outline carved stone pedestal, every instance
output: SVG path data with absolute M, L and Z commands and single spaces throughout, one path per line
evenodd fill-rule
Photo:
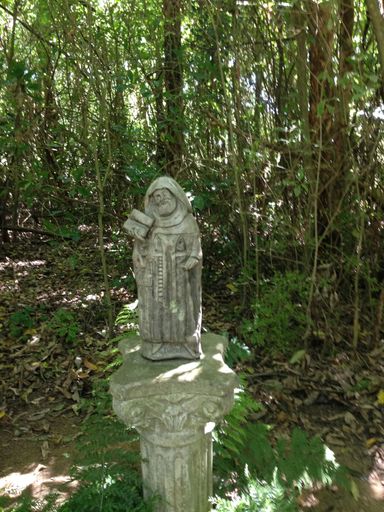
M 121 342 L 120 347 L 124 357 L 124 365 L 112 376 L 111 385 L 114 411 L 126 425 L 135 427 L 140 432 L 144 497 L 159 496 L 156 512 L 208 512 L 210 508 L 208 499 L 212 491 L 212 444 L 211 433 L 216 422 L 229 412 L 233 404 L 234 388 L 237 382 L 235 374 L 223 361 L 222 357 L 226 342 L 225 338 L 212 334 L 207 334 L 202 337 L 204 356 L 198 361 L 171 360 L 154 362 L 144 359 L 140 354 L 140 340 L 138 336 Z

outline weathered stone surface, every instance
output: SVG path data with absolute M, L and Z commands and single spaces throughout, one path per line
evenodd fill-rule
M 226 342 L 225 338 L 212 334 L 205 334 L 202 341 L 205 354 L 197 361 L 168 361 L 150 362 L 140 356 L 140 337 L 131 338 L 120 343 L 120 348 L 124 357 L 124 365 L 111 377 L 111 389 L 114 411 L 127 425 L 136 427 L 140 433 L 142 458 L 142 467 L 145 496 L 159 495 L 161 499 L 157 507 L 157 512 L 206 512 L 210 509 L 208 499 L 211 493 L 212 467 L 212 446 L 211 433 L 215 424 L 231 409 L 233 402 L 233 393 L 237 380 L 235 374 L 222 360 Z
M 178 358 L 197 359 L 201 354 L 201 277 L 202 255 L 199 230 L 192 213 L 192 207 L 185 193 L 174 179 L 167 177 L 160 177 L 151 184 L 145 196 L 145 214 L 134 209 L 124 226 L 127 232 L 135 238 L 133 257 L 135 275 L 138 289 L 139 327 L 142 345 L 142 356 L 152 360 L 161 360 Z
M 206 512 L 210 511 L 209 498 L 212 491 L 212 442 L 211 433 L 215 425 L 232 407 L 236 380 L 235 374 L 223 361 L 226 338 L 212 334 L 203 335 L 204 355 L 201 348 L 201 279 L 202 257 L 199 229 L 193 216 L 190 202 L 180 186 L 172 178 L 160 177 L 151 184 L 145 196 L 145 213 L 133 209 L 123 228 L 135 239 L 133 261 L 138 290 L 139 322 L 140 336 L 128 338 L 119 344 L 124 357 L 124 365 L 111 377 L 111 390 L 114 410 L 126 425 L 136 427 L 140 434 L 144 497 L 159 496 L 156 512 Z
M 187 431 L 177 434 L 159 436 L 158 434 L 151 435 L 145 434 L 141 436 L 141 450 L 143 461 L 142 466 L 143 480 L 145 484 L 144 491 L 144 497 L 159 496 L 159 502 L 156 507 L 156 512 L 207 512 L 211 509 L 208 498 L 212 493 L 212 441 L 210 432 L 205 434 L 191 431 Z

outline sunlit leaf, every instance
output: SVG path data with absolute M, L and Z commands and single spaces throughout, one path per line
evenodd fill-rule
M 377 397 L 377 401 L 379 405 L 384 405 L 384 390 L 382 389 L 378 392 Z
M 352 480 L 351 483 L 351 493 L 353 497 L 356 501 L 359 499 L 360 494 L 359 489 L 355 481 Z
M 99 370 L 98 369 L 98 366 L 86 359 L 84 361 L 84 366 L 89 369 L 95 371 Z
M 377 443 L 378 443 L 379 439 L 380 438 L 374 437 L 366 440 L 366 447 L 369 449 Z
M 302 360 L 304 357 L 306 353 L 306 351 L 305 349 L 301 349 L 301 350 L 296 351 L 291 358 L 289 362 L 290 364 L 294 364 Z

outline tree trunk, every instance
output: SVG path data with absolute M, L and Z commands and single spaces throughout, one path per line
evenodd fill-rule
M 19 73 L 13 75 L 13 68 L 17 63 L 15 59 L 15 44 L 16 24 L 19 12 L 20 0 L 15 0 L 13 8 L 13 13 L 12 30 L 10 38 L 9 50 L 6 54 L 7 64 L 9 77 L 14 77 L 10 81 L 8 88 L 8 102 L 14 108 L 13 143 L 13 152 L 10 156 L 9 161 L 9 175 L 5 182 L 10 186 L 5 191 L 3 195 L 5 199 L 12 196 L 12 223 L 18 225 L 18 217 L 20 190 L 20 177 L 24 148 L 23 141 L 24 137 L 23 128 L 24 79 L 23 75 Z M 5 217 L 8 209 L 5 203 L 2 210 Z M 14 232 L 13 239 L 18 238 Z
M 297 32 L 296 40 L 297 52 L 296 64 L 297 72 L 297 85 L 298 101 L 300 109 L 300 113 L 302 129 L 302 141 L 304 144 L 304 152 L 303 157 L 304 163 L 308 164 L 308 172 L 312 166 L 310 156 L 310 129 L 308 113 L 308 105 L 309 101 L 308 94 L 308 67 L 307 63 L 308 57 L 306 32 L 307 28 L 307 21 L 301 7 L 299 5 L 294 13 L 294 25 Z
M 336 154 L 336 169 L 339 169 L 340 174 L 342 181 L 351 165 L 350 157 L 349 132 L 350 126 L 349 113 L 349 105 L 351 97 L 351 83 L 347 75 L 352 69 L 351 57 L 353 56 L 353 40 L 352 40 L 354 25 L 354 0 L 340 0 L 339 11 L 340 26 L 339 31 L 339 70 L 337 94 L 338 100 L 335 105 L 335 138 L 334 138 Z
M 232 22 L 233 50 L 234 58 L 234 64 L 232 70 L 232 82 L 233 108 L 237 131 L 236 132 L 236 146 L 234 146 L 233 135 L 231 133 L 231 152 L 234 158 L 235 183 L 240 213 L 242 242 L 242 256 L 244 268 L 248 266 L 249 244 L 249 225 L 245 203 L 244 193 L 245 185 L 242 178 L 243 174 L 247 175 L 247 164 L 245 156 L 245 152 L 246 142 L 245 137 L 244 114 L 241 99 L 241 84 L 240 79 L 241 75 L 240 62 L 240 52 L 238 51 L 237 42 L 239 40 L 238 11 L 235 1 L 233 5 Z M 245 296 L 242 301 L 245 302 Z M 225 87 L 224 81 L 222 86 Z
M 155 160 L 157 165 L 159 169 L 164 169 L 166 164 L 165 144 L 164 121 L 164 99 L 163 88 L 164 84 L 163 71 L 159 65 L 159 70 L 157 71 L 156 82 L 154 89 L 155 93 L 155 100 L 156 122 L 156 153 Z
M 108 69 L 108 61 L 104 60 L 104 69 L 99 67 L 99 62 L 97 62 L 95 57 L 96 39 L 91 40 L 92 32 L 90 32 L 89 51 L 89 58 L 91 66 L 92 76 L 90 83 L 97 102 L 98 114 L 96 129 L 92 139 L 91 146 L 94 162 L 97 188 L 98 202 L 98 241 L 104 284 L 104 302 L 106 309 L 107 317 L 108 339 L 112 338 L 114 330 L 113 307 L 109 279 L 109 273 L 104 240 L 105 228 L 104 222 L 105 206 L 105 193 L 107 184 L 111 182 L 113 168 L 112 164 L 110 111 L 107 107 L 106 95 L 110 83 L 102 79 L 102 76 L 107 76 L 106 69 Z M 92 10 L 90 5 L 88 11 L 88 22 L 91 29 L 94 27 Z M 105 138 L 105 155 L 101 158 L 99 147 L 100 149 Z M 105 45 L 101 45 L 98 41 L 101 51 L 105 50 Z
M 384 88 L 384 15 L 383 13 L 384 9 L 384 5 L 381 11 L 377 0 L 366 0 L 367 9 L 371 20 L 374 33 L 377 43 L 380 63 L 383 86 Z
M 181 169 L 183 161 L 184 137 L 183 98 L 182 94 L 183 90 L 182 58 L 181 35 L 181 0 L 163 0 L 164 28 L 164 73 L 165 95 L 166 110 L 165 125 L 165 172 L 173 177 L 177 177 Z
M 334 121 L 332 113 L 335 107 L 335 98 L 333 80 L 332 59 L 333 55 L 334 23 L 332 12 L 332 6 L 329 2 L 320 4 L 314 1 L 310 0 L 308 5 L 310 9 L 309 26 L 311 38 L 309 53 L 310 78 L 309 111 L 310 130 L 313 153 L 314 167 L 315 171 L 311 177 L 312 192 L 314 200 L 317 204 L 317 227 L 319 236 L 329 229 L 329 225 L 332 221 L 338 198 L 338 170 L 334 168 L 335 154 L 333 142 L 334 130 Z

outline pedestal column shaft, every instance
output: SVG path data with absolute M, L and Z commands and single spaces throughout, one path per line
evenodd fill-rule
M 156 512 L 206 512 L 210 510 L 208 499 L 212 492 L 212 439 L 210 433 L 206 434 L 188 431 L 176 433 L 141 433 L 142 468 L 144 485 L 144 496 L 147 498 L 155 495 L 160 498 L 155 508 Z

